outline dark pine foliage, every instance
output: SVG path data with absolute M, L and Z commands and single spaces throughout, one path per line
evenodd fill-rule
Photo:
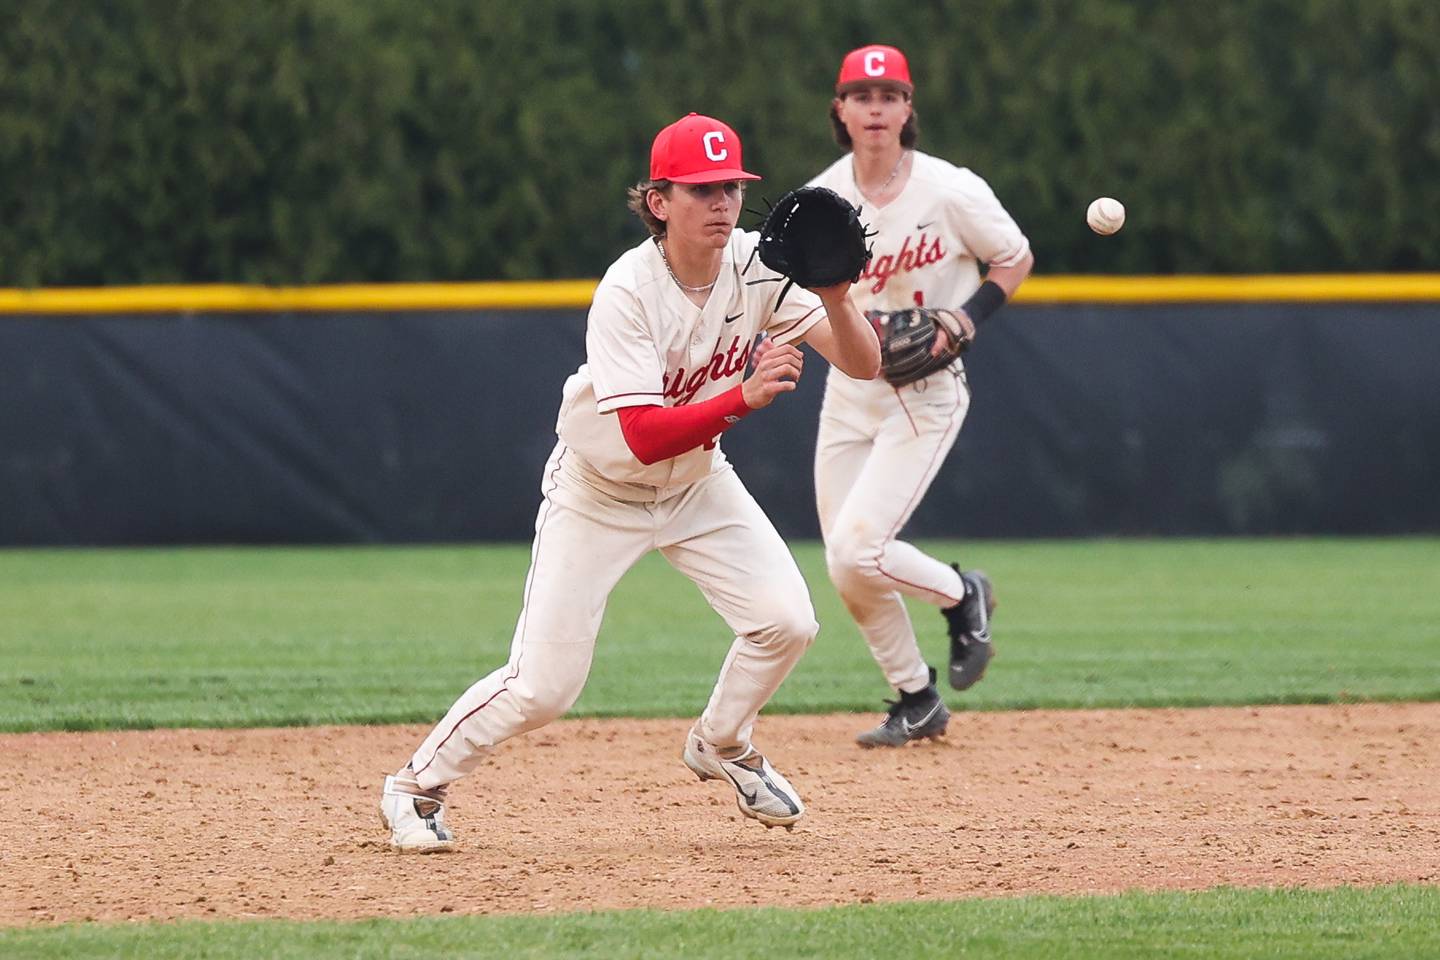
M 175 0 L 28 0 L 0 5 L 0 285 L 220 282 L 295 283 L 593 277 L 643 232 L 624 209 L 624 188 L 646 174 L 649 140 L 661 125 L 690 110 L 722 116 L 746 137 L 747 162 L 767 177 L 752 192 L 752 208 L 807 179 L 837 155 L 826 113 L 840 55 L 864 41 L 895 42 L 911 55 L 924 148 L 984 175 L 1032 238 L 1043 271 L 1119 273 L 1419 270 L 1440 266 L 1440 5 L 1430 0 L 1235 0 L 1217 5 L 1126 0 L 873 3 L 869 0 L 638 0 L 621 4 L 550 0 L 509 3 L 313 0 L 236 4 Z M 1084 227 L 1085 204 L 1102 193 L 1122 198 L 1130 211 L 1125 233 L 1100 243 Z

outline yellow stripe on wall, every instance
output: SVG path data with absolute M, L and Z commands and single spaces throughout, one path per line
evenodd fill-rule
M 248 312 L 566 308 L 589 305 L 597 280 L 572 280 L 545 282 L 428 283 L 370 284 L 293 287 L 274 287 L 235 285 L 170 285 L 84 288 L 0 289 L 0 313 L 25 314 L 65 314 L 167 312 Z
M 543 282 L 416 283 L 275 287 L 237 285 L 169 285 L 82 288 L 0 289 L 0 314 L 100 314 L 222 312 L 397 311 L 418 310 L 582 308 L 589 305 L 597 280 L 564 280 Z M 1440 274 L 1325 274 L 1311 275 L 1167 276 L 1039 276 L 1028 279 L 1015 298 L 1018 303 L 1092 303 L 1096 304 L 1286 302 L 1355 302 L 1440 301 Z

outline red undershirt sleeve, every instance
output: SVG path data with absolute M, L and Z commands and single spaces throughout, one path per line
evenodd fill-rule
M 751 408 L 744 402 L 741 385 L 737 385 L 724 393 L 703 402 L 669 407 L 654 405 L 630 406 L 617 410 L 622 433 L 628 446 L 641 463 L 648 465 L 676 457 L 716 438 L 750 412 Z

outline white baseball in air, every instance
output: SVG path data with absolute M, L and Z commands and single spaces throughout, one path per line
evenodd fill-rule
M 1101 235 L 1111 235 L 1121 229 L 1125 220 L 1125 208 L 1118 200 L 1108 197 L 1100 197 L 1091 202 L 1086 213 L 1087 222 L 1094 232 Z

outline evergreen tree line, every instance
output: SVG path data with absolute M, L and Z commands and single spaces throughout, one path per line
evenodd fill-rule
M 313 283 L 594 277 L 644 230 L 624 208 L 624 189 L 647 174 L 649 141 L 660 127 L 690 110 L 722 117 L 744 136 L 747 165 L 767 177 L 749 192 L 753 210 L 838 157 L 827 108 L 842 53 L 864 42 L 893 42 L 911 57 L 923 148 L 984 175 L 1032 239 L 1043 273 L 1227 273 L 1436 269 L 1440 253 L 1440 5 L 1430 0 L 1237 0 L 1207 4 L 1108 0 L 878 3 L 871 0 L 629 0 L 625 3 L 475 0 L 270 0 L 255 5 L 172 0 L 24 0 L 0 12 L 0 286 L 191 282 Z M 1104 240 L 1087 231 L 1083 210 L 1099 194 L 1122 198 L 1130 216 L 1123 233 Z

